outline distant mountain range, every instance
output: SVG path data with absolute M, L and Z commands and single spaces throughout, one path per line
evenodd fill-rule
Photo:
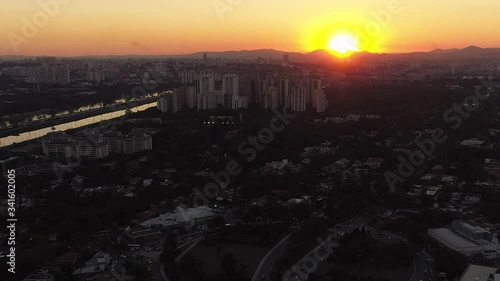
M 268 58 L 277 59 L 283 59 L 284 54 L 288 54 L 291 62 L 311 62 L 315 63 L 341 60 L 333 56 L 328 50 L 318 50 L 307 53 L 289 52 L 270 49 L 259 49 L 257 50 L 223 51 L 224 52 L 198 52 L 190 54 L 180 55 L 125 55 L 93 56 L 80 56 L 75 58 L 94 57 L 110 59 L 139 58 L 159 59 L 176 58 L 195 58 L 202 59 L 205 53 L 210 58 L 215 58 L 219 57 L 225 59 L 235 58 L 246 59 Z M 372 61 L 387 60 L 391 59 L 396 60 L 459 60 L 482 59 L 496 59 L 500 60 L 500 48 L 482 48 L 474 46 L 470 46 L 463 49 L 438 49 L 428 52 L 396 53 L 374 53 L 364 52 L 354 53 L 349 59 L 358 61 Z M 7 60 L 17 60 L 36 56 L 4 56 L 0 59 Z
M 500 48 L 482 48 L 474 46 L 470 46 L 462 49 L 438 49 L 428 52 L 418 52 L 395 54 L 379 54 L 361 53 L 355 54 L 354 58 L 355 57 L 364 58 L 396 59 L 415 60 L 459 60 L 482 59 L 500 59 Z
M 355 53 L 349 58 L 354 61 L 376 61 L 399 60 L 414 60 L 418 61 L 427 60 L 431 61 L 444 60 L 460 61 L 464 60 L 483 59 L 487 59 L 500 60 L 500 48 L 480 48 L 475 46 L 471 46 L 463 49 L 449 49 L 445 50 L 441 49 L 437 49 L 429 52 L 395 53 L 375 53 L 363 52 Z M 332 55 L 326 50 L 317 50 L 303 55 L 306 60 L 314 62 L 326 61 L 327 60 L 332 59 Z

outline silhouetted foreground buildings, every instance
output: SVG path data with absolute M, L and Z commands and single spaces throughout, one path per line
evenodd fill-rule
M 94 132 L 87 130 L 70 136 L 62 133 L 56 133 L 50 134 L 42 139 L 42 143 L 43 153 L 48 156 L 58 159 L 64 159 L 74 157 L 87 157 L 93 159 L 101 159 L 107 157 L 112 153 L 121 153 L 128 154 L 152 150 L 152 136 L 139 130 L 134 130 L 126 135 L 119 132 Z

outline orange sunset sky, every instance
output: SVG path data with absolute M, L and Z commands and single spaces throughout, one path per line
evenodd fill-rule
M 348 34 L 359 39 L 359 50 L 375 52 L 400 52 L 427 51 L 438 48 L 461 48 L 473 45 L 484 47 L 500 47 L 500 1 L 496 0 L 328 0 L 66 0 L 1 0 L 2 18 L 0 28 L 0 55 L 44 55 L 67 56 L 90 55 L 159 54 L 183 54 L 201 51 L 217 51 L 270 48 L 279 50 L 305 52 L 326 48 L 330 39 L 337 34 Z M 37 31 L 27 37 L 23 35 L 26 20 L 32 23 L 34 15 L 38 15 L 43 22 L 43 10 L 40 3 L 58 3 L 55 12 L 47 18 L 46 24 L 36 25 Z M 374 14 L 391 15 L 377 21 Z M 13 39 L 19 40 L 15 49 L 12 44 Z

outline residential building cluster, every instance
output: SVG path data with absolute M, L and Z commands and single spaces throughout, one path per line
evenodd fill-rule
M 158 102 L 158 108 L 164 112 L 176 112 L 184 108 L 208 109 L 214 109 L 220 105 L 225 108 L 234 109 L 247 108 L 249 104 L 255 104 L 265 109 L 284 107 L 289 108 L 293 111 L 298 112 L 306 111 L 309 107 L 318 112 L 324 112 L 328 106 L 328 101 L 324 92 L 321 79 L 303 75 L 296 77 L 282 76 L 284 77 L 257 78 L 242 74 L 218 74 L 211 72 L 201 72 L 197 75 L 194 70 L 181 72 L 182 81 L 185 85 L 162 97 Z M 216 88 L 216 84 L 221 86 Z M 259 73 L 253 75 L 259 76 Z
M 84 130 L 73 135 L 69 135 L 62 133 L 56 133 L 50 134 L 42 139 L 42 147 L 44 155 L 59 159 L 64 159 L 74 157 L 87 157 L 93 159 L 101 159 L 107 157 L 112 153 L 119 153 L 128 154 L 152 150 L 153 148 L 152 139 L 151 135 L 140 130 L 134 130 L 127 134 L 113 131 L 109 132 L 102 132 L 94 130 Z
M 7 69 L 6 72 L 14 77 L 24 78 L 27 82 L 31 82 L 37 84 L 55 84 L 66 85 L 71 82 L 69 69 L 67 65 L 48 65 L 44 64 L 46 65 L 27 67 L 20 67 L 18 66 Z

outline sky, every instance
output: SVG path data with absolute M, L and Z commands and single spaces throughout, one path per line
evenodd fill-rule
M 0 0 L 0 8 L 3 12 L 0 27 L 0 55 L 51 55 L 55 56 L 152 54 L 184 54 L 202 51 L 248 50 L 255 49 L 274 49 L 286 51 L 306 52 L 327 48 L 329 41 L 338 34 L 346 34 L 356 39 L 359 49 L 363 51 L 392 53 L 422 51 L 429 51 L 435 49 L 462 48 L 472 45 L 483 47 L 500 47 L 500 24 L 499 20 L 500 0 L 330 0 L 17 0 Z

